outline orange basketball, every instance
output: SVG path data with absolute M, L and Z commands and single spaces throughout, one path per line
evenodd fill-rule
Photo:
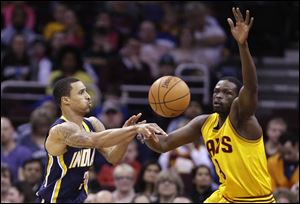
M 152 109 L 156 113 L 161 116 L 170 118 L 175 117 L 183 113 L 188 106 L 190 101 L 190 92 L 189 88 L 185 82 L 179 78 L 174 76 L 163 76 L 155 81 L 152 85 L 149 91 L 148 96 L 149 103 Z

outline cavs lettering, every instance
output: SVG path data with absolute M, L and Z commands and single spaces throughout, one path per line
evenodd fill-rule
M 207 150 L 209 153 L 212 158 L 215 154 L 218 154 L 220 150 L 225 153 L 231 153 L 233 151 L 231 143 L 231 138 L 227 136 L 223 136 L 221 139 L 221 142 L 219 138 L 213 139 L 211 139 L 206 142 L 206 146 Z

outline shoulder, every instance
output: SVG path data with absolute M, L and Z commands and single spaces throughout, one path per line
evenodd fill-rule
M 49 133 L 49 137 L 54 137 L 56 138 L 61 136 L 65 136 L 65 135 L 74 133 L 80 131 L 80 129 L 75 123 L 67 121 L 68 122 L 66 122 L 59 124 L 56 125 L 51 128 L 50 127 Z
M 105 130 L 105 127 L 101 121 L 97 118 L 92 116 L 93 117 L 86 118 L 92 125 L 97 133 L 98 132 Z
M 211 114 L 202 114 L 204 115 L 200 115 L 194 118 L 190 123 L 194 125 L 198 125 L 202 127 L 205 122 L 209 117 Z

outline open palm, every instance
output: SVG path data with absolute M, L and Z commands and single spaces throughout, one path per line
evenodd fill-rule
M 234 24 L 231 18 L 228 18 L 227 20 L 229 24 L 231 31 L 232 34 L 236 41 L 241 45 L 246 43 L 248 36 L 249 31 L 251 28 L 252 27 L 254 18 L 252 16 L 250 20 L 250 13 L 248 9 L 246 12 L 246 16 L 245 21 L 242 14 L 241 13 L 239 8 L 234 8 L 233 6 L 232 10 L 234 17 L 236 21 L 236 25 L 234 27 Z

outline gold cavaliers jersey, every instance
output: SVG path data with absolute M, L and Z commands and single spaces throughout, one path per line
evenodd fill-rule
M 271 179 L 267 169 L 267 163 L 263 141 L 263 137 L 261 137 L 257 140 L 248 140 L 240 136 L 233 127 L 228 116 L 220 129 L 213 129 L 218 126 L 219 115 L 215 113 L 209 116 L 203 125 L 202 129 L 201 129 L 205 144 L 213 162 L 221 184 L 219 190 L 225 200 L 229 202 L 274 202 L 275 200 L 272 194 Z

